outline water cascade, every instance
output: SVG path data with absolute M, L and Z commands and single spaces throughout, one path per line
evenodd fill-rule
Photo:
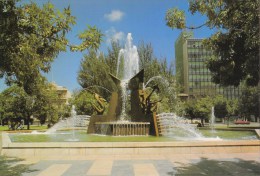
M 125 45 L 125 48 L 120 50 L 118 58 L 117 69 L 117 76 L 119 76 L 120 72 L 123 79 L 121 80 L 122 96 L 122 110 L 120 118 L 121 121 L 129 120 L 127 119 L 126 110 L 126 105 L 128 94 L 127 90 L 129 81 L 138 71 L 139 73 L 139 57 L 136 46 L 132 44 L 132 40 L 133 40 L 131 33 L 128 33 L 127 38 Z
M 155 81 L 160 81 L 160 83 L 164 86 L 169 86 L 169 82 L 161 76 L 155 76 L 151 78 L 150 78 L 144 86 L 145 89 L 147 87 L 149 83 L 152 83 L 150 82 L 157 80 Z
M 177 139 L 199 139 L 203 138 L 203 135 L 198 131 L 196 127 L 191 124 L 188 123 L 187 120 L 182 117 L 180 117 L 173 113 L 163 113 L 157 115 L 157 119 L 159 127 L 158 127 L 160 131 L 160 135 L 169 137 L 173 137 Z
M 214 105 L 211 109 L 211 117 L 210 122 L 211 132 L 214 132 L 216 130 L 214 129 L 215 123 L 215 118 Z
M 86 129 L 86 126 L 87 128 L 89 122 L 90 116 L 86 115 L 75 115 L 74 117 L 72 116 L 65 119 L 63 119 L 59 120 L 56 124 L 46 131 L 45 133 L 49 134 L 56 133 L 54 132 L 64 130 L 77 129 Z
M 122 92 L 122 109 L 120 119 L 122 121 L 126 121 L 127 119 L 128 121 L 126 112 L 126 108 L 127 96 L 128 98 L 127 92 L 128 80 L 122 80 L 120 86 L 121 84 Z
M 76 116 L 77 114 L 75 110 L 75 105 L 72 105 L 71 113 L 73 125 L 73 127 L 75 127 L 76 123 Z M 72 139 L 69 139 L 69 141 L 78 141 L 78 140 L 75 136 L 75 129 L 76 128 L 72 128 Z
M 126 45 L 125 43 L 125 48 L 120 50 L 118 58 L 117 71 L 117 76 L 119 76 L 119 74 L 122 70 L 123 71 L 122 76 L 123 80 L 128 80 L 134 76 L 139 70 L 139 57 L 136 46 L 132 44 L 132 40 L 133 40 L 131 33 L 128 33 L 127 38 Z M 120 69 L 123 64 L 123 70 Z

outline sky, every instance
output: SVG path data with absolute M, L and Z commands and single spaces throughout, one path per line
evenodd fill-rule
M 77 38 L 77 34 L 87 29 L 87 25 L 96 26 L 104 34 L 103 41 L 100 47 L 100 52 L 106 53 L 112 39 L 120 41 L 123 45 L 126 38 L 127 33 L 132 33 L 133 40 L 133 44 L 137 46 L 142 42 L 147 43 L 145 44 L 151 43 L 154 51 L 154 55 L 158 58 L 166 58 L 168 62 L 175 61 L 174 43 L 181 32 L 181 30 L 175 29 L 173 30 L 166 25 L 165 19 L 165 15 L 168 9 L 175 7 L 186 11 L 187 19 L 187 25 L 197 26 L 203 24 L 206 18 L 196 13 L 193 17 L 188 11 L 188 0 L 47 0 L 33 0 L 40 5 L 49 1 L 58 9 L 62 10 L 65 7 L 70 6 L 72 15 L 76 17 L 76 25 L 73 26 L 71 31 L 67 35 L 68 38 L 71 44 L 79 44 L 80 42 Z M 51 71 L 45 75 L 49 81 L 54 82 L 59 85 L 65 87 L 70 91 L 81 88 L 77 81 L 77 74 L 80 68 L 80 63 L 85 52 L 72 52 L 68 51 L 60 53 L 52 64 Z M 207 28 L 208 27 L 204 27 L 194 31 L 194 38 L 202 38 L 209 37 L 214 31 Z M 2 78 L 0 81 L 0 91 L 4 90 L 6 87 Z M 23 3 L 30 2 L 26 0 L 22 0 Z

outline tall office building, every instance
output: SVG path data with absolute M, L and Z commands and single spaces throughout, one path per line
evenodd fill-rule
M 207 69 L 206 64 L 207 60 L 213 55 L 212 51 L 207 49 L 203 46 L 202 39 L 193 38 L 193 32 L 182 32 L 178 38 L 175 43 L 175 50 L 176 68 L 176 72 L 177 82 L 181 85 L 182 89 L 182 95 L 187 95 L 185 96 L 193 97 L 209 95 L 216 95 L 220 94 L 229 99 L 238 98 L 240 92 L 239 87 L 230 86 L 228 87 L 222 87 L 216 84 L 211 81 L 211 72 Z

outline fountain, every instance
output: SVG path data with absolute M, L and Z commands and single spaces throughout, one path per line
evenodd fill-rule
M 101 113 L 91 116 L 80 116 L 76 115 L 74 106 L 71 110 L 72 117 L 60 121 L 44 134 L 36 134 L 38 135 L 24 133 L 14 134 L 2 133 L 2 147 L 1 154 L 12 156 L 45 158 L 65 155 L 69 157 L 74 156 L 86 156 L 88 159 L 90 155 L 96 155 L 100 156 L 107 155 L 117 155 L 120 157 L 123 155 L 133 156 L 131 155 L 164 155 L 168 157 L 169 153 L 182 154 L 193 154 L 197 153 L 206 154 L 210 154 L 226 152 L 236 153 L 255 152 L 260 152 L 260 143 L 256 136 L 251 139 L 246 138 L 233 140 L 220 140 L 216 137 L 206 138 L 193 126 L 184 119 L 172 113 L 168 113 L 156 114 L 157 110 L 157 104 L 160 100 L 152 102 L 151 97 L 154 92 L 159 91 L 158 85 L 148 87 L 153 89 L 148 92 L 146 88 L 153 80 L 162 79 L 160 76 L 153 77 L 144 85 L 144 70 L 139 71 L 138 64 L 138 56 L 136 47 L 132 45 L 132 39 L 131 34 L 128 34 L 125 49 L 121 49 L 118 63 L 117 76 L 109 74 L 117 87 L 117 91 L 112 92 L 106 115 L 104 109 L 101 96 L 94 94 L 100 106 L 95 109 Z M 70 132 L 53 133 L 64 129 L 73 129 L 72 135 Z M 84 131 L 74 131 L 78 127 L 86 129 L 88 134 Z M 124 66 L 123 73 L 118 66 Z M 72 139 L 68 141 L 81 141 L 79 142 L 66 142 L 71 137 Z M 164 136 L 162 137 L 151 137 L 151 135 L 156 136 Z M 103 135 L 89 135 L 91 134 L 105 134 Z M 126 137 L 113 137 L 115 136 L 128 136 Z M 211 113 L 214 114 L 214 108 Z M 35 137 L 34 141 L 30 140 Z
M 163 114 L 158 114 L 157 116 L 159 132 L 160 135 L 165 136 L 174 137 L 178 139 L 182 138 L 191 139 L 198 139 L 203 138 L 203 136 L 198 130 L 196 127 L 187 122 L 187 120 L 173 113 L 161 113 Z
M 113 92 L 101 86 L 90 86 L 84 89 L 85 90 L 93 94 L 97 102 L 97 106 L 93 104 L 94 109 L 97 111 L 97 115 L 87 116 L 81 117 L 76 114 L 75 106 L 72 106 L 71 117 L 67 119 L 61 120 L 45 133 L 47 134 L 66 129 L 71 130 L 72 134 L 70 141 L 77 141 L 74 130 L 80 126 L 87 130 L 87 134 L 98 134 L 116 136 L 164 136 L 174 138 L 178 140 L 185 139 L 192 139 L 199 140 L 205 138 L 195 127 L 188 123 L 184 118 L 180 117 L 173 113 L 167 113 L 157 114 L 157 103 L 162 100 L 152 101 L 151 98 L 152 94 L 159 91 L 159 86 L 157 85 L 150 86 L 152 81 L 160 82 L 160 88 L 169 87 L 169 83 L 162 76 L 155 76 L 151 78 L 144 84 L 144 70 L 139 70 L 139 58 L 136 47 L 132 43 L 132 37 L 130 33 L 127 36 L 127 40 L 124 48 L 120 50 L 118 60 L 116 76 L 109 74 L 117 88 L 117 90 Z M 111 93 L 111 98 L 106 112 L 105 109 L 106 100 L 96 93 L 90 90 L 91 87 L 98 87 Z M 211 128 L 213 132 L 215 119 L 214 112 L 214 107 L 212 107 Z M 84 122 L 85 125 L 80 125 L 79 121 Z M 148 84 L 150 92 L 148 91 Z
M 215 124 L 215 116 L 214 105 L 211 109 L 211 117 L 210 122 L 211 132 L 215 132 L 215 126 L 214 128 Z
M 75 137 L 75 129 L 85 129 L 88 125 L 90 116 L 86 115 L 77 115 L 75 110 L 75 106 L 73 104 L 71 112 L 71 117 L 65 118 L 66 119 L 61 119 L 53 126 L 46 131 L 45 134 L 52 134 L 56 132 L 57 131 L 71 130 L 73 138 Z
M 75 110 L 75 106 L 73 104 L 72 107 L 71 111 L 72 121 L 73 127 L 75 127 L 76 123 L 76 115 L 77 115 Z M 72 128 L 72 138 L 68 139 L 68 141 L 78 141 L 80 140 L 76 138 L 75 133 L 75 128 Z
M 154 135 L 159 136 L 156 124 L 156 102 L 152 102 L 150 99 L 152 93 L 159 88 L 154 88 L 152 92 L 149 96 L 143 88 L 144 82 L 144 70 L 139 71 L 139 57 L 137 52 L 137 48 L 132 43 L 132 37 L 130 33 L 128 33 L 125 48 L 120 50 L 118 60 L 117 68 L 117 72 L 116 76 L 109 74 L 117 87 L 117 91 L 113 92 L 111 98 L 108 109 L 108 113 L 104 115 L 95 115 L 91 117 L 88 129 L 88 134 L 93 134 L 91 133 L 100 134 L 121 136 L 138 135 Z M 117 78 L 121 77 L 122 79 Z
M 117 75 L 115 76 L 119 77 L 120 72 L 123 71 L 121 76 L 123 79 L 124 80 L 128 80 L 134 76 L 139 70 L 139 57 L 136 46 L 132 44 L 132 37 L 131 33 L 128 33 L 127 38 L 126 45 L 125 43 L 125 48 L 120 50 L 119 53 L 117 65 Z M 123 65 L 123 69 L 120 70 L 121 66 L 122 65 Z
M 109 74 L 117 87 L 117 91 L 113 92 L 109 105 L 107 114 L 99 113 L 102 111 L 97 111 L 98 115 L 91 116 L 87 134 L 98 134 L 118 136 L 143 135 L 166 136 L 176 136 L 194 138 L 200 138 L 204 137 L 189 123 L 183 123 L 184 119 L 175 115 L 174 113 L 166 114 L 156 115 L 157 109 L 157 103 L 162 100 L 151 101 L 151 97 L 154 92 L 159 91 L 158 85 L 151 86 L 152 90 L 148 93 L 146 86 L 156 80 L 163 84 L 162 86 L 169 87 L 169 83 L 160 76 L 156 76 L 149 79 L 145 85 L 144 82 L 144 70 L 139 71 L 139 58 L 136 47 L 132 43 L 132 37 L 130 33 L 127 36 L 127 41 L 124 49 L 121 49 L 119 53 L 116 76 Z M 121 81 L 118 77 L 122 77 Z M 96 100 L 100 103 L 99 99 Z
M 169 86 L 169 84 L 167 80 L 166 80 L 161 76 L 155 76 L 151 78 L 150 78 L 144 86 L 145 89 L 148 85 L 150 83 L 155 80 L 159 80 L 163 85 L 168 86 Z

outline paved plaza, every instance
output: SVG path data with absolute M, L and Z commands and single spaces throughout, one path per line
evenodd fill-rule
M 17 164 L 26 164 L 28 167 L 27 171 L 22 174 L 24 176 L 84 176 L 89 175 L 96 176 L 94 175 L 131 176 L 138 175 L 143 176 L 147 175 L 148 176 L 159 175 L 163 176 L 178 175 L 222 175 L 220 176 L 231 175 L 256 176 L 260 175 L 260 153 L 234 153 L 232 154 L 203 154 L 198 155 L 194 154 L 184 155 L 186 154 L 178 155 L 179 154 L 165 156 L 163 155 L 154 155 L 150 156 L 144 155 L 135 155 L 93 156 L 72 156 L 68 157 L 64 156 L 56 157 L 48 157 L 39 159 L 35 158 L 27 158 Z

